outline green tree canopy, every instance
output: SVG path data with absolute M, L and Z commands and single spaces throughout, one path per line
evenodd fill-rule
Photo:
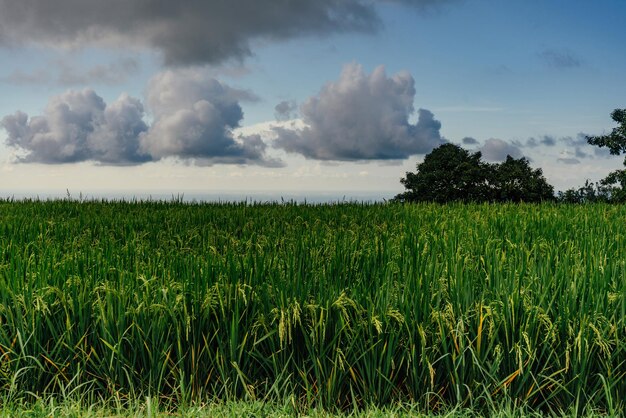
M 541 169 L 532 169 L 527 159 L 523 158 L 517 159 L 507 156 L 507 160 L 500 164 L 492 164 L 481 162 L 481 152 L 471 153 L 457 145 L 448 143 L 434 149 L 430 154 L 426 155 L 423 162 L 418 164 L 416 172 L 407 172 L 405 177 L 400 180 L 407 190 L 396 196 L 394 200 L 408 202 L 425 201 L 443 203 L 456 201 L 469 202 L 502 202 L 506 201 L 521 202 L 536 202 L 553 199 L 554 195 L 553 187 L 546 182 Z
M 506 160 L 500 164 L 495 164 L 493 167 L 495 174 L 492 179 L 493 201 L 500 201 L 525 202 L 539 202 L 553 199 L 554 195 L 554 188 L 546 181 L 540 168 L 534 169 L 530 167 L 528 159 L 524 158 L 516 159 L 508 155 Z
M 407 172 L 405 177 L 400 180 L 407 191 L 396 196 L 396 200 L 405 201 L 429 201 L 442 203 L 453 201 L 484 201 L 489 189 L 487 179 L 487 171 L 481 160 L 481 152 L 471 153 L 456 145 L 448 143 L 435 148 L 430 154 L 426 155 L 424 161 L 418 165 L 415 173 Z
M 587 179 L 584 185 L 578 188 L 571 188 L 563 192 L 559 191 L 557 198 L 558 201 L 564 203 L 574 203 L 578 204 L 583 203 L 595 203 L 602 202 L 606 203 L 611 202 L 610 190 L 605 186 L 598 182 L 594 183 Z

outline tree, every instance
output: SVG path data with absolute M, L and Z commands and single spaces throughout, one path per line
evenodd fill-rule
M 546 181 L 540 168 L 534 170 L 530 167 L 528 159 L 524 158 L 517 159 L 507 156 L 506 160 L 500 164 L 496 164 L 494 168 L 495 174 L 493 181 L 493 190 L 494 194 L 493 198 L 495 201 L 528 202 L 539 202 L 554 199 L 554 188 Z
M 403 193 L 396 196 L 395 200 L 407 202 L 412 201 L 428 201 L 442 203 L 454 201 L 484 201 L 489 192 L 487 177 L 487 170 L 481 160 L 481 153 L 477 152 L 472 154 L 456 145 L 448 143 L 435 148 L 430 154 L 426 155 L 423 162 L 418 164 L 416 173 L 407 172 L 405 177 L 400 180 L 407 190 Z
M 611 133 L 607 135 L 586 137 L 589 144 L 601 147 L 607 147 L 612 155 L 617 155 L 626 152 L 626 109 L 615 109 L 611 114 L 612 119 L 620 125 L 613 129 Z M 625 160 L 625 166 L 626 164 L 626 158 Z
M 608 135 L 594 136 L 586 137 L 589 144 L 608 148 L 611 155 L 618 155 L 626 152 L 626 109 L 615 109 L 611 114 L 612 119 L 619 124 Z M 605 178 L 599 182 L 604 187 L 608 194 L 611 202 L 626 202 L 626 170 L 617 170 L 612 172 Z M 626 157 L 623 164 L 626 166 Z
M 559 191 L 557 198 L 558 201 L 564 203 L 576 203 L 574 204 L 585 203 L 610 202 L 610 192 L 608 188 L 597 182 L 593 184 L 588 178 L 583 186 L 577 189 L 571 188 L 563 192 Z
M 527 159 L 523 158 L 517 159 L 507 156 L 507 160 L 500 164 L 490 164 L 482 162 L 480 152 L 471 153 L 457 145 L 448 143 L 434 149 L 430 154 L 426 155 L 423 162 L 417 165 L 415 173 L 407 172 L 405 177 L 400 180 L 407 190 L 396 196 L 395 200 L 405 202 L 427 201 L 442 203 L 455 201 L 470 202 L 502 202 L 506 201 L 521 202 L 536 202 L 554 199 L 553 187 L 546 182 L 541 169 L 532 169 Z

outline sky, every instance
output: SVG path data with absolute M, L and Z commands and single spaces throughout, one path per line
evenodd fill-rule
M 623 26 L 625 0 L 229 0 L 193 0 L 165 2 L 157 0 L 0 0 L 0 195 L 24 197 L 77 195 L 107 197 L 183 195 L 204 197 L 308 197 L 312 199 L 388 199 L 403 190 L 399 180 L 436 147 L 448 141 L 482 153 L 484 161 L 499 162 L 508 156 L 528 158 L 557 190 L 581 186 L 586 180 L 597 181 L 622 165 L 623 159 L 586 143 L 586 136 L 608 133 L 615 125 L 609 116 L 613 109 L 626 107 L 626 30 Z

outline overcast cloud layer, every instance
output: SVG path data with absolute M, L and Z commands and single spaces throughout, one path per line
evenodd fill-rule
M 0 0 L 0 45 L 11 46 L 26 44 L 75 47 L 94 45 L 147 47 L 162 52 L 166 63 L 174 65 L 218 62 L 232 57 L 241 58 L 251 54 L 250 42 L 256 39 L 286 39 L 306 35 L 323 35 L 340 32 L 374 32 L 382 25 L 373 0 L 309 0 L 287 1 L 265 0 L 196 0 L 174 1 L 146 0 L 53 0 Z M 419 10 L 450 2 L 452 0 L 386 0 L 413 6 Z
M 414 79 L 408 72 L 401 72 L 390 77 L 386 75 L 384 67 L 379 66 L 368 76 L 359 64 L 350 64 L 345 66 L 338 81 L 326 84 L 317 96 L 311 97 L 300 106 L 300 115 L 306 126 L 302 129 L 274 128 L 277 138 L 273 145 L 288 152 L 301 154 L 307 158 L 323 160 L 375 160 L 405 159 L 412 155 L 428 153 L 435 147 L 445 142 L 440 133 L 441 124 L 429 110 L 419 109 L 417 124 L 410 124 L 409 119 L 414 110 L 413 103 L 415 95 Z
M 77 162 L 90 160 L 105 164 L 136 164 L 173 157 L 202 164 L 254 164 L 270 166 L 281 165 L 280 161 L 265 156 L 266 145 L 258 135 L 234 137 L 232 130 L 237 127 L 244 116 L 239 101 L 256 99 L 251 93 L 229 87 L 196 71 L 177 71 L 169 71 L 159 74 L 151 81 L 147 90 L 147 106 L 153 121 L 149 127 L 144 121 L 146 114 L 141 100 L 124 95 L 108 106 L 93 90 L 69 91 L 51 99 L 43 115 L 31 117 L 22 112 L 3 117 L 0 124 L 8 133 L 6 143 L 21 153 L 20 161 L 51 164 Z

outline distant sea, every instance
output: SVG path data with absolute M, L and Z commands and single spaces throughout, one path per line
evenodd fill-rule
M 61 199 L 84 200 L 118 200 L 133 201 L 138 200 L 169 201 L 174 200 L 186 202 L 247 202 L 252 203 L 275 202 L 318 203 L 366 202 L 383 202 L 394 197 L 397 191 L 345 192 L 320 192 L 266 191 L 234 192 L 218 191 L 214 192 L 194 191 L 175 192 L 161 191 L 96 191 L 92 193 L 71 190 L 55 191 L 24 191 L 0 190 L 0 198 L 20 200 L 28 199 L 49 200 Z

